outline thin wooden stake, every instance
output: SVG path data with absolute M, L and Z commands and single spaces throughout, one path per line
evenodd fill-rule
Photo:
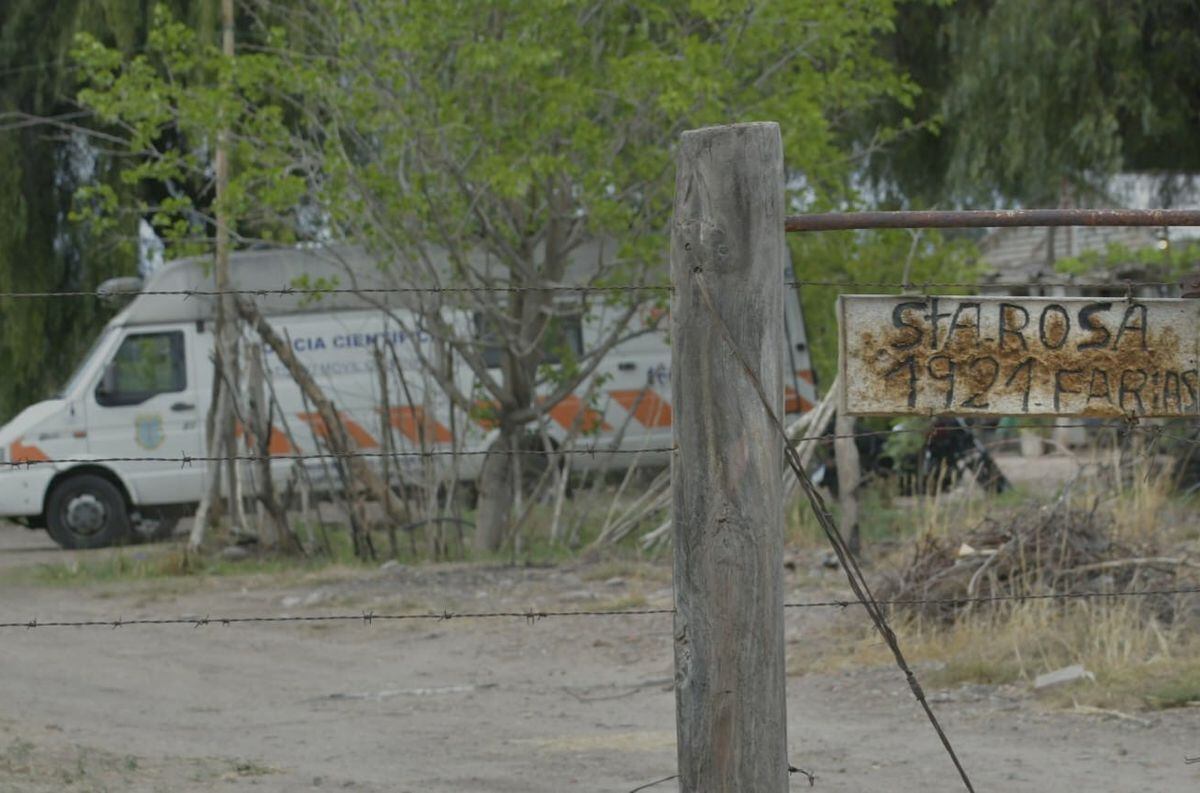
M 216 306 L 215 342 L 219 351 L 219 370 L 214 376 L 222 376 L 224 392 L 228 407 L 224 422 L 215 424 L 213 432 L 223 437 L 224 449 L 233 457 L 236 447 L 233 407 L 232 402 L 238 398 L 236 387 L 238 380 L 236 312 L 230 294 L 220 294 Z M 232 288 L 231 265 L 231 220 L 227 204 L 230 174 L 229 129 L 224 123 L 218 132 L 214 159 L 215 261 L 214 272 L 216 289 L 224 293 Z M 222 54 L 231 62 L 235 56 L 235 26 L 234 0 L 221 0 L 222 28 Z M 228 481 L 228 499 L 226 512 L 232 522 L 243 517 L 239 499 L 238 474 L 235 461 L 229 460 L 225 464 Z
M 201 501 L 194 516 L 188 544 L 190 550 L 198 550 L 202 544 L 214 502 L 219 498 L 221 469 L 218 462 L 213 461 L 208 471 L 210 478 Z M 222 387 L 218 392 L 216 409 L 213 424 L 219 428 L 225 420 L 229 407 L 226 388 Z M 214 433 L 210 441 L 208 452 L 210 456 L 217 458 L 230 454 L 224 445 L 224 434 Z
M 855 418 L 839 410 L 835 421 L 835 433 L 834 446 L 838 488 L 838 499 L 840 510 L 840 531 L 847 540 L 848 546 L 852 552 L 858 553 L 860 544 L 858 488 L 861 480 L 860 459 L 854 435 Z
M 373 356 L 379 381 L 380 395 L 381 437 L 383 443 L 382 472 L 383 481 L 388 485 L 384 492 L 384 511 L 386 515 L 391 513 L 391 474 L 390 465 L 395 446 L 392 423 L 392 410 L 390 400 L 387 369 L 382 349 L 377 343 L 373 350 Z M 397 536 L 398 526 L 390 519 L 387 523 L 387 533 L 391 558 L 397 559 L 399 555 Z
M 259 525 L 260 541 L 264 548 L 279 548 L 289 551 L 294 549 L 293 536 L 287 522 L 285 505 L 280 503 L 274 484 L 270 443 L 273 427 L 271 404 L 266 395 L 263 351 L 258 343 L 249 348 L 249 425 L 252 429 L 258 470 L 256 498 L 262 518 Z
M 389 486 L 363 458 L 352 454 L 354 446 L 335 408 L 306 367 L 297 357 L 292 349 L 262 315 L 254 304 L 248 301 L 237 303 L 241 318 L 259 334 L 262 339 L 274 352 L 281 364 L 286 367 L 305 398 L 311 401 L 326 428 L 325 440 L 336 459 L 339 472 L 344 478 L 343 485 L 347 490 L 347 497 L 362 502 L 350 489 L 358 483 L 388 509 L 387 520 L 403 523 L 405 518 L 397 509 L 395 500 L 388 491 Z M 357 523 L 356 540 L 356 551 L 366 558 L 375 558 L 364 514 L 351 501 L 352 529 Z

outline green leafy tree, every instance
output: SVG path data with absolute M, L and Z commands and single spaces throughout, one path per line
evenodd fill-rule
M 132 189 L 120 182 L 117 165 L 105 147 L 102 129 L 74 102 L 81 72 L 68 56 L 77 34 L 86 31 L 127 57 L 143 46 L 150 21 L 146 0 L 8 0 L 0 6 L 0 291 L 49 292 L 92 289 L 106 277 L 136 273 L 138 218 L 129 212 L 115 217 L 105 233 L 69 221 L 79 208 L 77 190 L 81 185 L 109 185 L 117 205 L 129 206 Z M 22 407 L 51 394 L 64 381 L 74 362 L 111 312 L 92 298 L 0 300 L 0 423 Z M 170 4 L 200 30 L 211 28 L 210 3 L 182 2 Z
M 214 49 L 162 14 L 150 38 L 150 52 L 131 59 L 86 38 L 77 50 L 93 81 L 80 100 L 123 130 L 136 160 L 125 177 L 131 184 L 189 179 L 205 172 L 218 118 L 231 129 L 236 151 L 229 209 L 243 237 L 321 236 L 363 242 L 403 284 L 520 289 L 570 282 L 572 261 L 592 244 L 604 242 L 603 255 L 584 277 L 595 285 L 665 279 L 665 228 L 670 212 L 674 144 L 683 129 L 738 120 L 768 119 L 781 121 L 788 167 L 797 175 L 798 198 L 815 203 L 844 201 L 855 164 L 845 148 L 848 120 L 874 103 L 909 103 L 916 89 L 875 51 L 874 39 L 890 30 L 894 11 L 891 1 L 675 0 L 648 2 L 601 0 L 409 0 L 302 0 L 281 13 L 277 4 L 245 4 L 266 21 L 254 46 L 242 48 L 234 63 L 221 63 Z M 511 452 L 559 399 L 590 382 L 606 350 L 644 329 L 637 320 L 640 297 L 610 301 L 593 345 L 556 367 L 543 366 L 555 320 L 572 311 L 547 291 L 480 291 L 423 298 L 415 308 L 438 342 L 474 372 L 475 390 L 464 390 L 434 353 L 427 354 L 424 367 L 461 409 L 485 402 L 500 431 L 482 474 L 478 547 L 493 549 L 502 541 L 516 477 Z M 140 206 L 169 239 L 184 241 L 191 206 L 183 199 L 173 205 Z M 489 331 L 487 344 L 448 318 L 447 308 L 470 310 Z M 488 366 L 487 348 L 500 340 L 500 366 Z M 120 201 L 107 194 L 101 203 L 111 210 Z
M 1056 271 L 1074 276 L 1110 273 L 1133 273 L 1135 280 L 1160 279 L 1166 282 L 1176 281 L 1194 274 L 1200 266 L 1200 242 L 1188 241 L 1168 245 L 1165 239 L 1161 246 L 1132 249 L 1120 243 L 1114 243 L 1101 250 L 1088 251 L 1078 256 L 1060 259 L 1055 264 Z
M 837 299 L 839 294 L 895 294 L 903 283 L 911 284 L 911 290 L 924 294 L 963 294 L 964 287 L 939 286 L 948 283 L 969 283 L 979 275 L 975 246 L 969 238 L 959 237 L 945 238 L 938 232 L 893 230 L 873 232 L 832 232 L 792 235 L 791 248 L 805 319 L 810 355 L 820 383 L 829 384 L 837 374 L 838 356 L 838 324 L 836 316 Z
M 1199 5 L 1193 0 L 963 0 L 959 2 L 921 2 L 902 5 L 895 31 L 884 40 L 882 53 L 911 75 L 924 91 L 908 114 L 915 122 L 896 144 L 871 153 L 869 169 L 878 192 L 894 203 L 927 206 L 965 203 L 1055 205 L 1061 202 L 1101 201 L 1108 178 L 1118 170 L 1155 172 L 1164 176 L 1200 171 L 1200 69 Z M 894 125 L 903 120 L 894 107 L 880 106 L 863 116 L 863 139 L 878 125 Z M 1168 193 L 1176 182 L 1163 178 L 1161 186 Z

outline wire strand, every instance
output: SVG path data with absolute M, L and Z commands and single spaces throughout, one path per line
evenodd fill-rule
M 158 626 L 183 625 L 193 627 L 266 623 L 358 622 L 369 624 L 379 622 L 473 620 L 523 620 L 532 624 L 544 619 L 560 618 L 658 616 L 675 614 L 675 608 L 567 610 L 552 610 L 529 608 L 524 610 L 457 611 L 452 610 L 406 613 L 378 613 L 371 611 L 354 614 L 216 616 L 194 616 L 90 619 L 12 620 L 0 622 L 0 628 L 58 628 Z M 886 599 L 874 601 L 881 606 L 958 605 L 1012 601 L 1092 599 L 1172 596 L 1200 594 L 1200 586 L 1106 592 L 1078 592 L 908 599 Z M 783 603 L 785 609 L 845 608 L 864 604 L 857 599 L 831 599 L 831 600 Z
M 0 291 L 0 299 L 44 299 L 89 297 L 106 298 L 129 296 L 180 297 L 184 299 L 230 296 L 269 298 L 319 296 L 346 294 L 374 295 L 385 294 L 505 294 L 526 292 L 580 294 L 608 293 L 673 292 L 674 288 L 671 284 L 647 283 L 615 285 L 565 285 L 517 286 L 505 285 L 462 287 L 330 287 L 326 288 L 284 287 L 273 289 L 203 289 L 147 290 L 124 292 L 105 290 Z M 922 281 L 909 283 L 879 280 L 797 279 L 784 281 L 784 287 L 833 287 L 847 289 L 889 289 L 920 292 L 924 290 L 957 288 L 970 289 L 1059 288 L 1067 289 L 1102 288 L 1125 290 L 1148 288 L 1179 289 L 1182 284 L 1174 281 L 1121 279 L 1091 282 L 1051 281 L 992 282 L 982 281 Z
M 503 456 L 587 456 L 674 452 L 675 446 L 621 449 L 597 447 L 559 449 L 549 452 L 541 449 L 388 451 L 372 452 L 359 451 L 343 453 L 331 452 L 304 454 L 208 456 L 182 454 L 177 457 L 151 456 L 77 457 L 14 460 L 7 463 L 8 468 L 30 468 L 40 465 L 57 465 L 103 463 L 130 463 L 134 462 L 169 463 L 187 467 L 200 462 L 227 462 L 298 461 L 361 458 L 388 459 L 397 457 L 418 458 L 498 455 Z
M 126 292 L 107 290 L 13 291 L 0 293 L 0 298 L 13 299 L 41 299 L 94 297 L 103 298 L 148 296 L 193 298 L 231 296 L 269 298 L 296 297 L 315 297 L 343 294 L 374 295 L 383 294 L 467 294 L 545 292 L 578 294 L 601 293 L 623 293 L 649 291 L 670 291 L 672 286 L 664 284 L 629 284 L 625 285 L 577 285 L 509 286 L 505 285 L 470 287 L 332 287 L 325 288 L 287 287 L 272 289 L 226 289 L 132 290 Z
M 27 469 L 42 465 L 73 465 L 99 463 L 164 463 L 187 467 L 195 463 L 328 460 L 358 458 L 373 459 L 487 456 L 491 454 L 507 456 L 550 456 L 593 457 L 600 455 L 614 455 L 677 452 L 679 447 L 673 445 L 629 448 L 617 448 L 596 445 L 587 447 L 555 449 L 549 452 L 543 449 L 519 449 L 499 450 L 477 449 L 433 449 L 422 451 L 365 451 L 267 455 L 246 454 L 219 456 L 181 454 L 177 456 L 98 456 L 30 459 L 26 458 L 0 462 L 0 469 Z M 1121 433 L 1137 433 L 1153 440 L 1164 439 L 1200 447 L 1200 439 L 1169 432 L 1161 426 L 1143 426 L 1136 423 L 1136 417 L 1121 419 L 1093 419 L 1065 422 L 1049 418 L 1042 421 L 1014 422 L 991 428 L 974 425 L 937 427 L 917 426 L 897 426 L 886 429 L 846 433 L 811 434 L 790 438 L 791 443 L 889 436 L 899 434 L 928 434 L 965 431 L 1003 431 L 1026 428 L 1112 430 Z M 931 417 L 921 414 L 897 417 L 901 419 L 925 419 Z

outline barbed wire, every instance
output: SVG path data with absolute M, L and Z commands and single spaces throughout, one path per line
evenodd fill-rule
M 887 436 L 897 434 L 946 432 L 979 430 L 1000 432 L 1011 429 L 1105 429 L 1160 434 L 1159 428 L 1142 427 L 1132 422 L 1137 419 L 1091 419 L 1087 421 L 1047 423 L 1053 421 L 1053 417 L 1047 417 L 1046 421 L 1012 422 L 1000 424 L 1004 417 L 991 415 L 976 416 L 960 416 L 964 421 L 975 420 L 995 421 L 998 425 L 994 428 L 968 424 L 964 426 L 954 424 L 936 428 L 921 426 L 906 427 L 900 426 L 877 430 L 867 430 L 850 433 L 831 433 L 797 436 L 790 439 L 793 444 L 802 442 Z M 902 421 L 908 419 L 953 418 L 936 414 L 910 414 L 892 417 Z
M 1176 281 L 1154 281 L 1119 279 L 1110 281 L 1082 282 L 1058 281 L 1041 281 L 1037 280 L 1017 282 L 997 281 L 944 281 L 912 280 L 908 282 L 886 281 L 868 281 L 825 279 L 802 279 L 794 281 L 785 282 L 785 286 L 805 286 L 902 289 L 919 291 L 924 290 L 950 288 L 977 289 L 1046 288 L 1078 289 L 1083 288 L 1108 288 L 1125 290 L 1139 288 L 1180 288 L 1181 284 Z M 1006 295 L 990 295 L 996 297 L 1003 297 Z M 1019 299 L 1026 296 L 1012 296 Z
M 521 620 L 533 624 L 544 619 L 566 618 L 651 616 L 674 615 L 675 609 L 671 607 L 657 608 L 569 610 L 551 610 L 535 608 L 482 611 L 457 611 L 451 610 L 405 613 L 379 613 L 367 611 L 356 614 L 295 615 L 197 616 L 57 620 L 26 619 L 0 622 L 0 628 L 60 628 L 160 626 L 184 625 L 196 628 L 245 624 L 340 622 L 370 625 L 376 622 L 475 620 Z M 1108 592 L 1074 592 L 926 598 L 881 599 L 875 601 L 879 606 L 964 605 L 978 603 L 1175 596 L 1200 594 L 1200 586 L 1179 587 Z M 784 609 L 844 608 L 865 605 L 857 599 L 831 599 L 821 601 L 785 602 Z
M 369 625 L 375 622 L 424 621 L 443 622 L 458 619 L 520 619 L 530 623 L 549 618 L 607 616 L 640 616 L 675 613 L 673 608 L 657 609 L 589 610 L 542 610 L 538 609 L 470 612 L 458 612 L 447 610 L 440 612 L 396 614 L 365 612 L 358 614 L 298 615 L 269 615 L 214 617 L 183 617 L 38 621 L 36 620 L 0 622 L 0 628 L 103 627 L 186 625 L 199 628 L 214 625 L 271 623 L 358 622 Z
M 305 454 L 255 455 L 251 454 L 218 456 L 181 454 L 177 457 L 151 456 L 79 457 L 14 460 L 4 464 L 11 468 L 29 468 L 39 465 L 63 465 L 70 464 L 146 462 L 179 464 L 183 468 L 202 462 L 230 462 L 295 461 L 364 458 L 389 459 L 399 457 L 421 458 L 445 456 L 486 456 L 492 454 L 503 456 L 585 456 L 672 452 L 676 450 L 675 446 L 620 449 L 595 446 L 591 447 L 563 449 L 548 451 L 540 449 L 493 450 L 480 449 L 470 450 L 382 451 L 377 452 L 361 451 L 338 453 L 333 451 Z
M 1200 225 L 1200 210 L 1176 209 L 1055 208 L 1051 209 L 1023 209 L 925 210 L 843 211 L 789 215 L 784 218 L 785 232 L 816 232 L 829 231 L 933 228 L 949 229 L 955 228 L 1048 227 L 1072 226 L 1083 227 L 1159 227 Z
M 1053 593 L 1002 594 L 954 597 L 877 599 L 876 603 L 883 606 L 902 607 L 944 605 L 951 606 L 1005 602 L 1014 602 L 1142 597 L 1169 596 L 1200 594 L 1200 585 L 1142 590 L 1125 590 L 1112 592 L 1084 591 Z M 816 608 L 831 607 L 846 608 L 863 604 L 855 598 L 783 604 L 785 608 Z
M 647 783 L 642 784 L 628 791 L 628 793 L 639 793 L 662 784 L 679 778 L 680 774 L 676 773 L 668 776 L 663 777 Z M 789 775 L 798 774 L 802 775 L 808 782 L 811 787 L 815 786 L 816 778 L 815 774 L 807 770 L 794 766 L 789 762 L 787 765 L 787 771 Z
M 127 292 L 110 290 L 84 290 L 0 292 L 0 298 L 23 299 L 44 299 L 64 297 L 94 297 L 107 298 L 148 296 L 194 298 L 228 296 L 256 297 L 265 298 L 270 297 L 321 296 L 343 294 L 377 295 L 381 294 L 462 293 L 460 294 L 542 292 L 587 293 L 652 291 L 670 291 L 672 286 L 664 284 L 602 285 L 487 286 L 471 287 L 310 287 L 285 287 L 273 289 L 225 289 L 131 290 Z
M 375 459 L 453 457 L 485 457 L 490 454 L 505 456 L 587 457 L 655 453 L 672 453 L 679 450 L 677 446 L 654 446 L 635 448 L 616 448 L 597 445 L 577 448 L 495 450 L 481 449 L 439 449 L 404 451 L 356 451 L 340 453 L 330 451 L 305 454 L 259 455 L 255 454 L 152 456 L 76 457 L 10 460 L 0 463 L 0 470 L 30 468 L 42 465 L 75 465 L 99 463 L 168 463 L 186 468 L 196 463 L 329 460 L 358 458 Z M 1108 419 L 1097 418 L 1071 422 L 1055 421 L 1052 416 L 1038 421 L 1000 423 L 1003 418 L 988 416 L 960 416 L 966 421 L 977 420 L 996 421 L 996 427 L 951 424 L 941 427 L 917 426 L 896 426 L 884 429 L 842 433 L 809 434 L 790 438 L 792 443 L 889 436 L 899 434 L 934 434 L 940 432 L 973 431 L 998 432 L 1019 429 L 1069 429 L 1112 430 L 1122 433 L 1134 433 L 1156 440 L 1164 439 L 1200 447 L 1200 438 L 1192 438 L 1167 431 L 1163 426 L 1142 426 L 1136 416 Z M 913 414 L 894 417 L 900 420 L 939 418 L 936 414 Z
M 1200 447 L 1200 437 L 1190 437 L 1169 432 L 1165 427 L 1158 425 L 1142 425 L 1136 422 L 1144 420 L 1171 421 L 1198 418 L 1194 415 L 1182 415 L 1176 418 L 1146 418 L 1130 417 L 1119 419 L 1091 419 L 1074 422 L 1055 422 L 1001 423 L 1005 417 L 984 415 L 979 417 L 961 416 L 965 420 L 981 420 L 995 422 L 995 427 L 968 424 L 964 426 L 952 424 L 940 427 L 899 427 L 850 433 L 798 436 L 791 439 L 793 444 L 802 442 L 887 436 L 908 433 L 927 433 L 966 431 L 1002 432 L 1012 429 L 1040 429 L 1045 430 L 1066 429 L 1109 430 L 1124 434 L 1136 434 L 1153 441 L 1166 440 Z M 921 414 L 897 417 L 913 419 L 946 418 L 945 416 Z
M 425 287 L 409 286 L 387 287 L 284 287 L 272 289 L 194 289 L 118 291 L 97 289 L 42 291 L 0 291 L 0 299 L 43 299 L 88 297 L 107 298 L 148 296 L 159 297 L 180 297 L 184 299 L 230 296 L 266 298 L 279 297 L 315 297 L 344 294 L 356 295 L 403 294 L 497 294 L 539 292 L 578 294 L 605 293 L 673 292 L 675 288 L 672 284 L 645 283 L 613 285 L 505 285 L 458 287 Z M 850 289 L 890 289 L 915 291 L 956 288 L 967 289 L 1060 288 L 1064 289 L 1101 288 L 1128 290 L 1146 288 L 1178 289 L 1182 285 L 1177 281 L 1117 279 L 1108 281 L 1055 281 L 1035 280 L 1015 282 L 999 281 L 906 281 L 819 279 L 797 279 L 784 281 L 784 287 L 832 287 Z

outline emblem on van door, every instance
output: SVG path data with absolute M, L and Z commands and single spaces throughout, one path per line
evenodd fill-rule
M 135 417 L 135 439 L 138 445 L 144 449 L 153 450 L 162 445 L 165 440 L 165 434 L 162 416 L 157 414 L 142 414 Z

